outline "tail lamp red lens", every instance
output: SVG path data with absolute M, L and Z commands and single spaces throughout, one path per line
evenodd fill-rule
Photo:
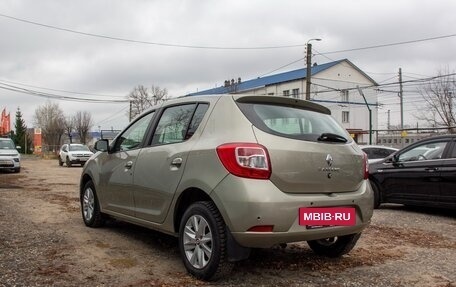
M 271 167 L 269 155 L 267 149 L 261 145 L 253 143 L 229 143 L 218 146 L 216 150 L 220 160 L 226 169 L 232 174 L 241 177 L 257 179 L 269 179 L 271 174 Z

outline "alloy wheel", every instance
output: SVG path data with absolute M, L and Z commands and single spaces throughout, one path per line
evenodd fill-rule
M 94 213 L 95 201 L 93 190 L 89 187 L 84 191 L 82 206 L 83 208 L 83 212 L 84 218 L 88 221 L 90 221 L 92 218 Z
M 209 262 L 212 256 L 212 252 L 213 236 L 210 228 L 208 223 L 205 218 L 199 215 L 193 215 L 186 221 L 183 239 L 183 243 L 186 257 L 188 261 L 194 268 L 201 269 L 205 267 Z

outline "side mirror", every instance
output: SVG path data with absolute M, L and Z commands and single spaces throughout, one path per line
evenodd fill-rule
M 106 139 L 100 139 L 102 140 L 98 140 L 95 144 L 94 149 L 98 151 L 105 152 L 109 151 L 109 141 Z
M 399 162 L 399 155 L 395 154 L 391 157 L 391 161 L 393 165 L 397 165 Z

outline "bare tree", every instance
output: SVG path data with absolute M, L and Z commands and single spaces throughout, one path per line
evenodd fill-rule
M 49 150 L 56 151 L 60 145 L 62 137 L 65 132 L 65 119 L 62 111 L 57 103 L 52 103 L 48 101 L 43 106 L 39 106 L 35 111 L 35 123 L 37 127 L 41 128 L 42 137 L 45 144 L 49 145 Z
M 448 72 L 448 69 L 439 71 L 438 76 L 436 77 L 426 85 L 419 91 L 425 100 L 426 106 L 425 112 L 422 113 L 418 118 L 426 121 L 434 127 L 447 127 L 449 132 L 455 132 L 454 128 L 456 125 L 455 105 L 456 89 L 455 75 Z
M 90 113 L 86 111 L 82 112 L 80 111 L 76 113 L 76 114 L 73 118 L 74 126 L 75 130 L 78 134 L 80 139 L 81 144 L 87 144 L 87 143 L 90 139 L 89 132 L 93 125 L 93 121 Z
M 150 90 L 142 85 L 139 85 L 133 89 L 127 97 L 130 102 L 130 110 L 128 113 L 129 119 L 131 120 L 144 111 L 150 107 L 159 104 L 165 100 L 168 93 L 166 88 L 162 89 L 160 87 L 152 85 Z
M 74 118 L 72 117 L 67 117 L 65 120 L 64 125 L 65 123 L 65 132 L 68 137 L 70 141 L 71 144 L 72 142 L 72 133 L 74 129 Z

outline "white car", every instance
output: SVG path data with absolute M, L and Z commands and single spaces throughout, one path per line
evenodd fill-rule
M 93 154 L 87 146 L 82 144 L 65 144 L 60 148 L 59 155 L 59 165 L 63 167 L 63 163 L 65 163 L 67 167 L 71 167 L 74 163 L 83 166 L 85 163 Z
M 0 170 L 11 170 L 17 173 L 19 173 L 21 168 L 20 163 L 20 155 L 17 149 L 20 149 L 20 146 L 15 147 L 14 142 L 9 138 L 0 138 Z
M 376 145 L 361 145 L 360 147 L 367 155 L 369 164 L 374 163 L 380 161 L 398 150 L 398 149 L 391 147 Z

